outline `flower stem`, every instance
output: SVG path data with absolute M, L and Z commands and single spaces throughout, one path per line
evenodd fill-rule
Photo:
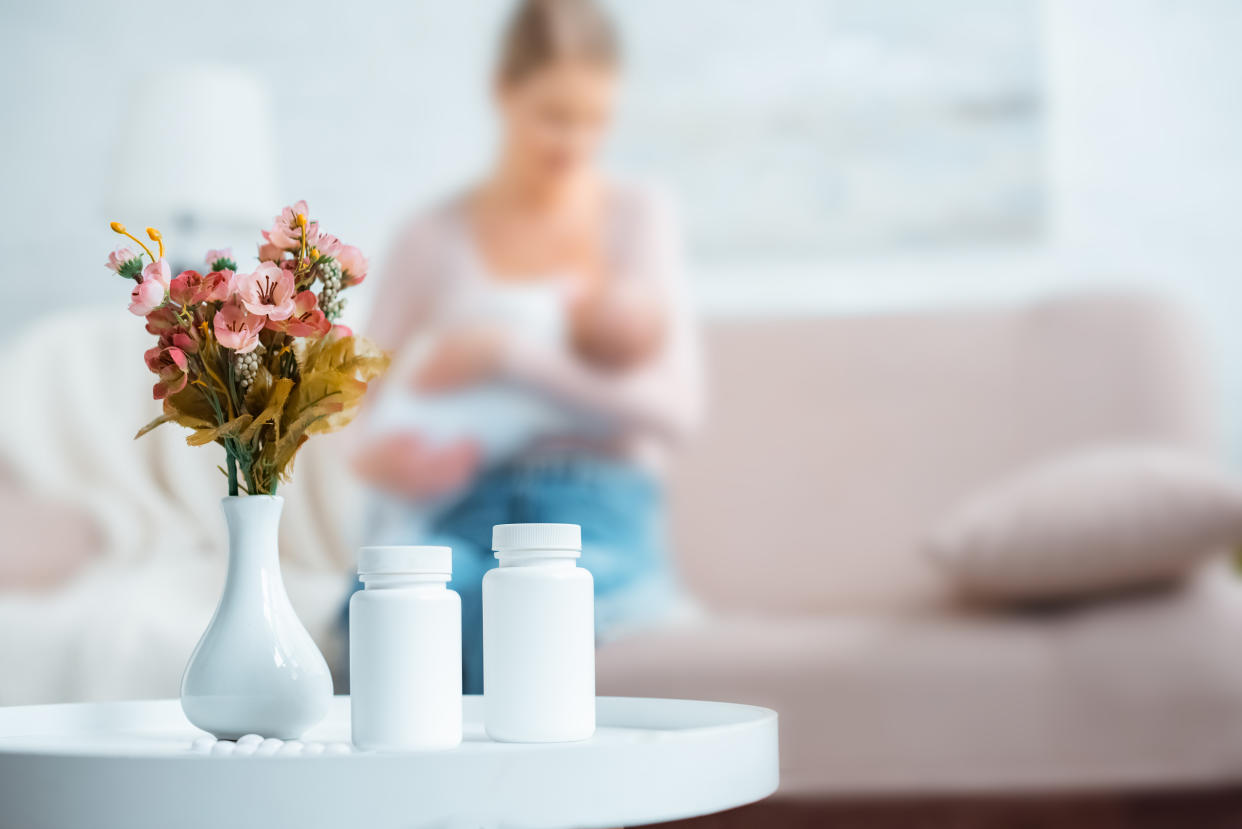
M 230 496 L 238 496 L 238 485 L 237 465 L 235 456 L 233 452 L 226 448 L 226 457 L 227 455 L 226 465 L 228 476 L 228 491 Z
M 247 494 L 258 494 L 259 492 L 254 473 L 254 466 L 252 462 L 248 462 L 243 465 L 242 472 L 245 478 Z

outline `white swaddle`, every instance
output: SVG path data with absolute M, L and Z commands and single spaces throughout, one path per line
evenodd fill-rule
M 484 469 L 505 462 L 540 437 L 561 434 L 599 434 L 601 424 L 569 409 L 531 388 L 498 380 L 440 393 L 420 393 L 411 381 L 445 330 L 478 325 L 498 328 L 545 347 L 557 349 L 567 348 L 566 282 L 557 278 L 524 283 L 476 282 L 477 288 L 459 294 L 434 332 L 416 338 L 398 355 L 363 427 L 370 439 L 402 433 L 412 433 L 436 448 L 467 440 L 477 444 Z M 415 501 L 377 492 L 370 544 L 415 543 L 424 532 L 431 517 L 447 505 L 443 499 Z
M 424 336 L 417 337 L 399 354 L 368 419 L 366 429 L 373 438 L 408 431 L 438 447 L 469 439 L 479 445 L 485 467 L 502 462 L 538 436 L 568 428 L 571 420 L 565 411 L 535 391 L 503 382 L 490 382 L 440 393 L 420 393 L 413 386 L 412 379 L 445 330 L 476 325 L 499 328 L 549 348 L 564 348 L 566 326 L 562 284 L 558 280 L 516 284 L 494 283 L 457 299 L 446 323 Z

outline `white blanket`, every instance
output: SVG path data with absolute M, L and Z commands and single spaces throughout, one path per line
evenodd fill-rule
M 214 609 L 226 570 L 226 534 L 218 499 L 227 493 L 219 447 L 187 447 L 184 429 L 168 423 L 135 442 L 134 433 L 161 410 L 150 391 L 154 378 L 143 364 L 143 351 L 154 343 L 142 320 L 113 308 L 63 314 L 36 324 L 0 352 L 0 384 L 6 400 L 0 415 L 0 471 L 29 493 L 64 501 L 91 516 L 102 538 L 88 565 L 51 592 L 15 592 L 0 585 L 0 704 L 177 696 L 181 670 Z M 340 651 L 339 617 L 350 583 L 360 493 L 340 461 L 339 436 L 317 436 L 297 456 L 293 484 L 280 488 L 286 501 L 281 532 L 281 552 L 287 589 L 297 611 L 332 663 Z M 4 534 L 3 556 L 39 556 L 37 526 Z

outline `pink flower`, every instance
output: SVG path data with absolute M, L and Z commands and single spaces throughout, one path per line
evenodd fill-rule
M 106 265 L 110 269 L 119 274 L 129 276 L 141 270 L 141 257 L 129 248 L 125 247 L 119 247 L 110 253 Z M 137 265 L 129 264 L 137 261 Z
M 146 330 L 158 336 L 182 330 L 177 310 L 169 306 L 164 306 L 154 310 L 147 315 Z
M 369 264 L 359 248 L 352 245 L 342 245 L 335 257 L 341 266 L 344 278 L 342 283 L 346 286 L 351 286 L 359 284 L 366 278 Z
M 196 354 L 199 350 L 199 346 L 196 340 L 188 333 L 184 331 L 174 331 L 160 336 L 156 346 L 146 352 L 146 359 L 149 369 L 158 372 L 158 368 L 152 363 L 153 358 L 161 351 L 172 349 L 185 354 Z
M 339 239 L 331 234 L 323 233 L 318 233 L 315 246 L 321 256 L 336 258 L 343 245 Z
M 152 278 L 148 279 L 144 278 L 131 290 L 131 302 L 129 306 L 130 313 L 140 316 L 145 316 L 165 303 L 165 286 L 157 279 Z
M 203 277 L 205 294 L 202 301 L 225 301 L 235 293 L 236 276 L 233 271 L 228 269 L 220 271 L 214 271 Z
M 183 331 L 179 331 L 171 334 L 168 339 L 171 344 L 187 354 L 197 354 L 199 350 L 199 343 L 189 334 Z
M 131 303 L 128 309 L 136 315 L 145 316 L 164 303 L 166 290 L 170 283 L 170 269 L 166 261 L 162 259 L 147 265 L 143 270 L 140 281 L 131 292 Z
M 235 298 L 224 304 L 214 317 L 213 326 L 216 337 L 222 346 L 232 349 L 240 354 L 248 353 L 259 345 L 259 334 L 264 324 L 264 317 L 246 312 L 246 308 Z
M 299 216 L 303 222 L 307 222 L 306 231 L 308 246 L 315 243 L 318 232 L 317 223 L 308 222 L 308 208 L 305 200 L 301 200 L 290 206 L 285 207 L 275 219 L 272 229 L 261 233 L 267 243 L 281 250 L 295 250 L 300 247 L 302 236 L 302 229 L 299 225 Z
M 172 348 L 185 353 L 197 353 L 198 345 L 189 334 L 183 331 L 177 331 L 159 337 L 156 346 L 145 353 L 145 357 L 148 367 L 153 371 L 158 371 L 157 367 L 152 361 L 162 351 Z
M 231 248 L 225 248 L 223 249 L 214 249 L 208 250 L 205 256 L 205 262 L 207 271 L 212 272 L 214 271 L 235 270 L 236 264 Z
M 271 262 L 279 262 L 284 254 L 283 250 L 277 246 L 268 242 L 262 242 L 258 248 L 258 257 L 260 261 Z M 264 239 L 266 239 L 268 232 L 263 230 Z
M 349 326 L 342 324 L 334 324 L 329 333 L 332 338 L 339 339 L 353 336 L 353 331 Z
M 285 320 L 293 314 L 295 285 L 293 274 L 270 262 L 262 262 L 253 273 L 237 275 L 235 285 L 235 289 L 241 302 L 250 313 L 267 317 L 273 320 Z
M 202 275 L 192 270 L 185 270 L 170 282 L 169 296 L 173 303 L 184 306 L 198 303 L 196 297 L 202 282 Z
M 328 333 L 332 326 L 318 306 L 317 296 L 311 290 L 305 290 L 296 295 L 294 302 L 295 308 L 293 315 L 286 320 L 268 323 L 267 327 L 282 331 L 294 337 L 318 337 Z
M 153 279 L 159 282 L 164 288 L 168 287 L 171 281 L 171 273 L 170 268 L 166 260 L 162 259 L 147 265 L 142 272 L 143 281 Z
M 177 305 L 186 306 L 212 301 L 224 301 L 232 294 L 234 275 L 231 270 L 217 271 L 204 275 L 192 270 L 187 270 L 178 275 L 171 283 L 169 289 L 170 299 Z
M 162 342 L 158 345 L 146 351 L 144 356 L 148 368 L 160 378 L 153 387 L 153 397 L 158 400 L 185 389 L 188 379 L 188 362 L 185 352 L 176 346 L 166 345 Z

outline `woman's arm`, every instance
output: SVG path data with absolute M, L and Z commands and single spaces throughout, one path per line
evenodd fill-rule
M 410 340 L 433 321 L 442 298 L 444 282 L 451 277 L 445 255 L 451 232 L 443 210 L 418 218 L 402 232 L 385 266 L 365 334 L 395 357 L 390 373 L 409 370 L 397 357 Z M 352 464 L 356 473 L 373 486 L 410 497 L 433 497 L 463 488 L 478 467 L 477 447 L 463 441 L 433 448 L 415 435 L 403 433 L 370 440 L 365 429 L 350 430 Z M 407 383 L 409 377 L 385 377 L 383 382 Z M 374 400 L 381 391 L 377 382 L 367 395 Z
M 669 329 L 660 352 L 645 365 L 620 374 L 594 368 L 571 354 L 520 342 L 507 342 L 502 350 L 501 369 L 504 375 L 539 388 L 572 406 L 607 419 L 622 427 L 654 431 L 671 441 L 680 441 L 696 429 L 702 413 L 702 380 L 697 327 L 685 275 L 680 232 L 671 210 L 662 202 L 645 195 L 632 207 L 632 214 L 624 224 L 618 242 L 625 257 L 621 277 L 639 280 L 661 296 L 666 304 Z

